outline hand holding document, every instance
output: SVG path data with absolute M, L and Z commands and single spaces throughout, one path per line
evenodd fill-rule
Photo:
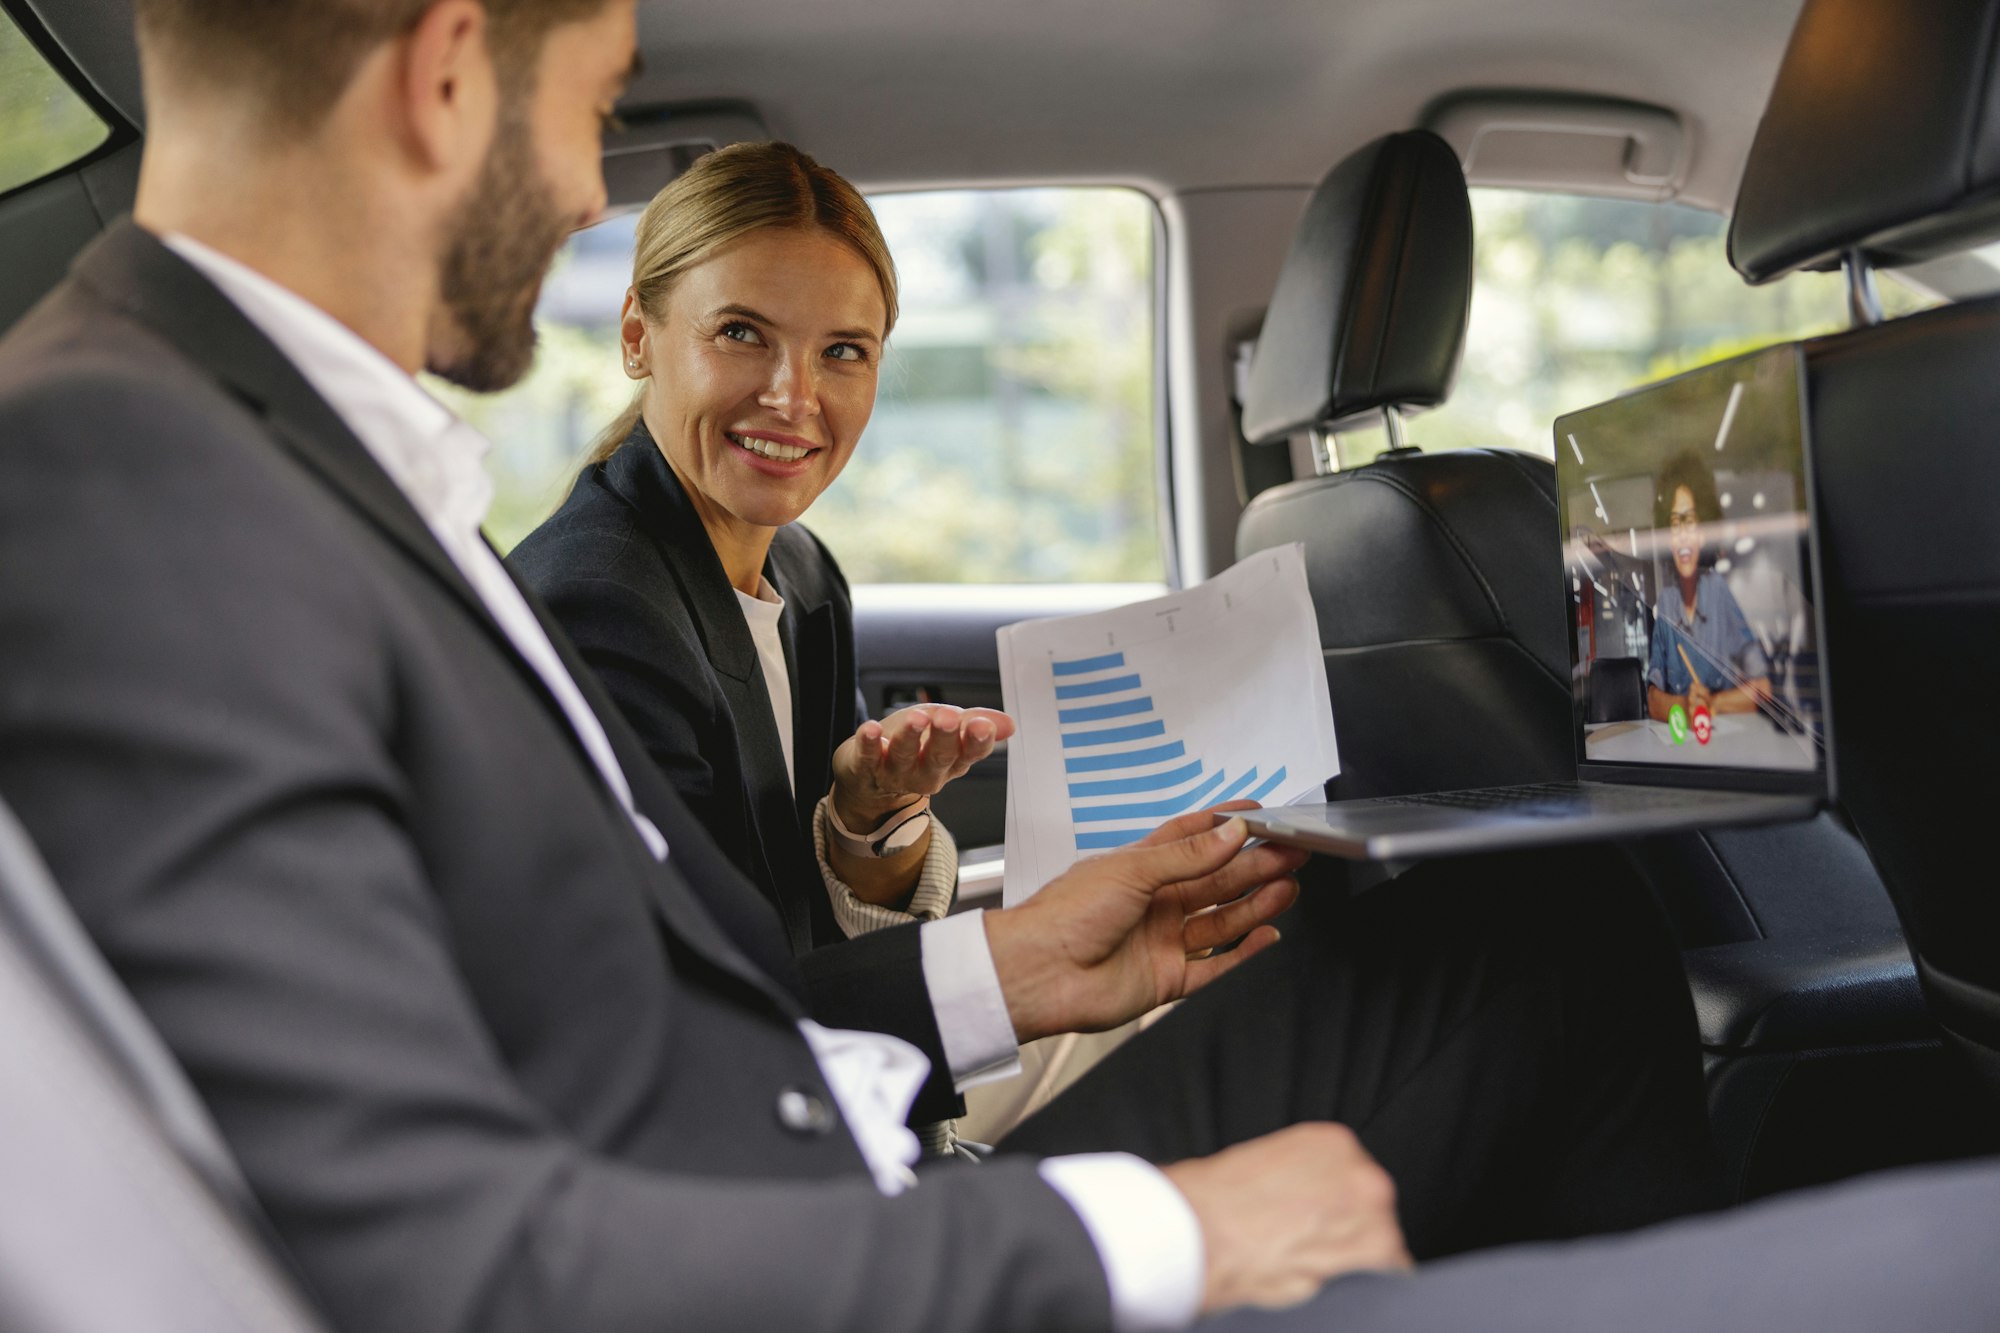
M 1084 856 L 1132 843 L 1171 817 L 1238 798 L 1274 805 L 1323 800 L 1323 785 L 1340 771 L 1331 708 L 1301 547 L 1295 544 L 1259 552 L 1198 587 L 1101 613 L 1021 622 L 998 632 L 1004 706 L 1020 727 L 1010 744 L 1004 901 L 1015 905 Z

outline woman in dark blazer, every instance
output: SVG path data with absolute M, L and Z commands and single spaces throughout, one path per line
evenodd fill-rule
M 653 200 L 642 219 L 621 326 L 626 373 L 643 384 L 637 401 L 602 439 L 562 507 L 514 551 L 511 562 L 568 631 L 636 728 L 657 763 L 732 858 L 778 907 L 797 952 L 873 928 L 943 915 L 956 889 L 956 847 L 927 812 L 927 797 L 988 753 L 1013 727 L 1003 713 L 925 705 L 868 722 L 857 694 L 851 600 L 836 562 L 795 520 L 844 468 L 872 411 L 878 362 L 895 313 L 895 272 L 870 210 L 851 185 L 787 144 L 738 145 L 706 156 Z

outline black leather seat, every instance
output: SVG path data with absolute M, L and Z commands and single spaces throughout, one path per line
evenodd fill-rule
M 1362 467 L 1266 489 L 1247 506 L 1238 529 L 1238 557 L 1284 542 L 1303 542 L 1338 727 L 1343 770 L 1330 794 L 1343 798 L 1574 778 L 1575 762 L 1553 464 L 1506 449 L 1426 453 L 1406 447 Z M 1858 1115 L 1878 1128 L 1888 1123 L 1875 1055 L 1938 1052 L 1890 906 L 1867 855 L 1842 823 L 1831 815 L 1803 825 L 1646 839 L 1621 849 L 1630 866 L 1654 888 L 1682 935 L 1710 1057 L 1712 1098 L 1737 1192 L 1750 1193 L 1896 1161 L 1907 1154 L 1880 1134 L 1847 1136 Z M 1435 136 L 1413 131 L 1378 140 L 1335 167 L 1314 194 L 1287 257 L 1252 362 L 1243 410 L 1244 437 L 1266 446 L 1301 430 L 1330 431 L 1370 421 L 1386 410 L 1435 406 L 1447 397 L 1463 340 L 1473 281 L 1469 198 L 1456 156 Z M 1589 707 L 1620 716 L 1644 709 L 1635 663 L 1586 684 Z M 1913 1129 L 1885 1133 L 1904 1142 L 1929 1132 Z
M 1507 450 L 1465 450 L 1433 455 L 1404 449 L 1365 467 L 1270 488 L 1249 503 L 1238 526 L 1238 557 L 1285 542 L 1303 541 L 1339 730 L 1343 771 L 1330 790 L 1335 797 L 1394 795 L 1460 786 L 1563 780 L 1573 777 L 1563 616 L 1549 593 L 1559 580 L 1554 472 L 1547 460 Z M 1436 406 L 1447 397 L 1462 346 L 1472 291 L 1472 224 L 1469 198 L 1456 156 L 1438 136 L 1416 130 L 1384 137 L 1330 171 L 1308 204 L 1270 303 L 1250 371 L 1242 418 L 1244 437 L 1260 445 L 1300 431 L 1346 428 L 1390 409 Z
M 2000 301 L 1985 300 L 1931 311 L 1808 343 L 1808 383 L 1827 608 L 1826 646 L 1839 796 L 1894 896 L 1934 1015 L 1988 1086 L 2000 1093 L 2000 900 L 1990 832 L 2000 791 L 2000 721 L 1989 695 L 2000 654 L 2000 447 Z M 1732 263 L 1753 283 L 1853 256 L 1859 267 L 1910 263 L 2000 237 L 2000 6 L 1995 0 L 1808 0 L 1796 29 L 1747 165 L 1729 240 Z
M 1555 509 L 1553 471 L 1545 461 L 1503 450 L 1467 450 L 1433 455 L 1412 453 L 1346 472 L 1272 488 L 1250 503 L 1238 531 L 1238 556 L 1288 542 L 1303 542 L 1333 701 L 1343 769 L 1329 789 L 1335 798 L 1395 795 L 1457 787 L 1568 780 L 1574 775 L 1560 618 L 1539 575 L 1553 573 Z
M 1632 657 L 1599 657 L 1590 663 L 1586 688 L 1586 723 L 1603 723 L 1644 718 L 1647 713 L 1644 685 L 1643 663 Z

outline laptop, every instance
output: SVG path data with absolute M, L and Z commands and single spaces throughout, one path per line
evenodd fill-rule
M 1258 836 L 1353 859 L 1398 860 L 1809 818 L 1832 798 L 1828 697 L 1801 350 L 1786 344 L 1698 369 L 1557 419 L 1554 428 L 1565 585 L 1548 591 L 1567 605 L 1577 781 L 1273 808 L 1243 816 Z

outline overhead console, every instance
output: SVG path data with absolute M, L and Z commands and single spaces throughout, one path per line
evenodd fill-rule
M 621 127 L 606 136 L 602 163 L 610 207 L 641 206 L 698 158 L 721 147 L 738 142 L 763 142 L 773 137 L 757 109 L 745 102 L 700 102 L 620 108 Z
M 1653 201 L 1675 199 L 1688 176 L 1693 147 L 1678 114 L 1661 107 L 1623 100 L 1523 91 L 1470 91 L 1446 95 L 1428 108 L 1420 122 L 1453 146 L 1470 185 L 1570 192 Z

